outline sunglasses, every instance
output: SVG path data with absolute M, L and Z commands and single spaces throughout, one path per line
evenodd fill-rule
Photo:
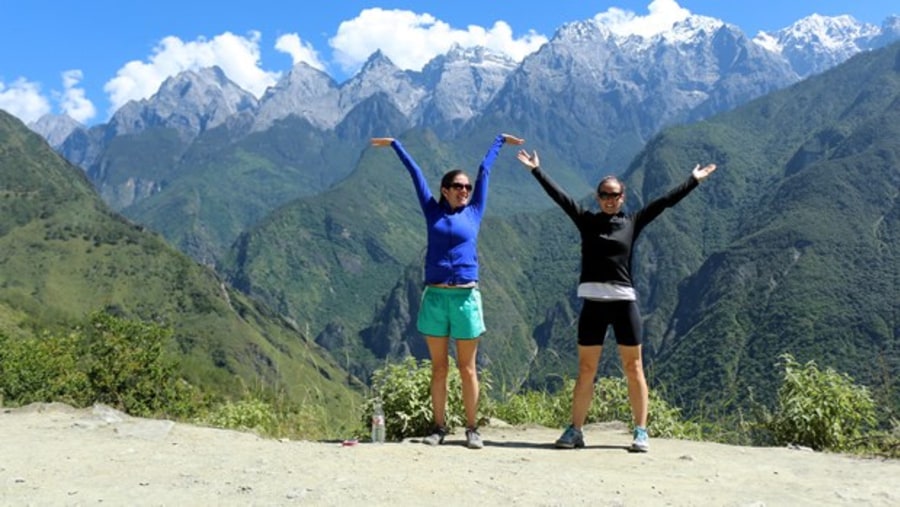
M 616 199 L 622 196 L 621 192 L 616 193 L 614 192 L 599 192 L 598 195 L 600 199 L 607 199 L 611 198 Z
M 471 184 L 465 184 L 456 182 L 449 184 L 449 188 L 451 188 L 458 191 L 464 189 L 468 191 L 472 191 L 473 187 Z

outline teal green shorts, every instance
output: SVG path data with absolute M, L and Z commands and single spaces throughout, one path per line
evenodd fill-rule
M 478 338 L 486 329 L 484 325 L 481 296 L 478 288 L 445 288 L 426 286 L 423 293 L 417 320 L 417 328 L 419 332 L 427 336 L 438 337 L 451 337 L 457 339 L 471 339 Z

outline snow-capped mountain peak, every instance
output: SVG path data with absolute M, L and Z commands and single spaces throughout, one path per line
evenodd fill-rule
M 299 62 L 272 87 L 267 90 L 262 97 L 252 130 L 257 131 L 266 130 L 276 121 L 292 114 L 307 119 L 312 124 L 322 128 L 330 128 L 340 120 L 341 115 L 337 107 L 339 92 L 337 84 L 329 75 L 303 62 Z
M 659 36 L 663 39 L 672 44 L 689 44 L 699 40 L 706 39 L 726 25 L 725 22 L 719 19 L 706 16 L 692 15 L 683 20 L 675 23 L 671 29 L 660 33 Z
M 771 33 L 761 32 L 753 39 L 756 44 L 770 51 L 780 54 L 788 60 L 800 76 L 804 77 L 823 71 L 872 46 L 872 41 L 881 34 L 881 30 L 875 25 L 860 22 L 848 15 L 832 16 L 824 16 L 817 14 L 812 14 L 781 30 Z
M 116 112 L 110 122 L 110 126 L 119 134 L 138 132 L 152 126 L 164 126 L 174 128 L 187 138 L 191 138 L 204 131 L 215 127 L 223 123 L 231 116 L 241 112 L 254 110 L 258 104 L 256 98 L 229 79 L 219 67 L 211 67 L 205 69 L 184 71 L 165 80 L 157 92 L 151 98 L 138 101 L 131 101 Z

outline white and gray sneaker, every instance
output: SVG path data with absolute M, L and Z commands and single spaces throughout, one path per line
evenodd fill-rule
M 427 445 L 435 446 L 442 444 L 447 433 L 446 427 L 441 426 L 436 426 L 431 430 L 430 434 L 423 438 L 422 442 Z

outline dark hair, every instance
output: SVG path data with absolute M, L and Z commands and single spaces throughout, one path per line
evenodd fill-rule
M 463 170 L 459 169 L 453 169 L 444 174 L 441 180 L 441 188 L 450 188 L 456 176 L 461 175 L 465 175 L 468 179 L 468 175 Z M 447 201 L 441 192 L 440 201 L 442 203 Z
M 461 174 L 469 177 L 463 170 L 459 169 L 451 170 L 444 174 L 441 180 L 441 188 L 450 188 L 451 185 L 456 177 Z
M 597 186 L 596 191 L 598 195 L 601 193 L 601 189 L 604 183 L 608 182 L 612 182 L 617 183 L 620 187 L 620 192 L 624 194 L 626 190 L 626 185 L 614 175 L 607 175 L 601 179 Z

